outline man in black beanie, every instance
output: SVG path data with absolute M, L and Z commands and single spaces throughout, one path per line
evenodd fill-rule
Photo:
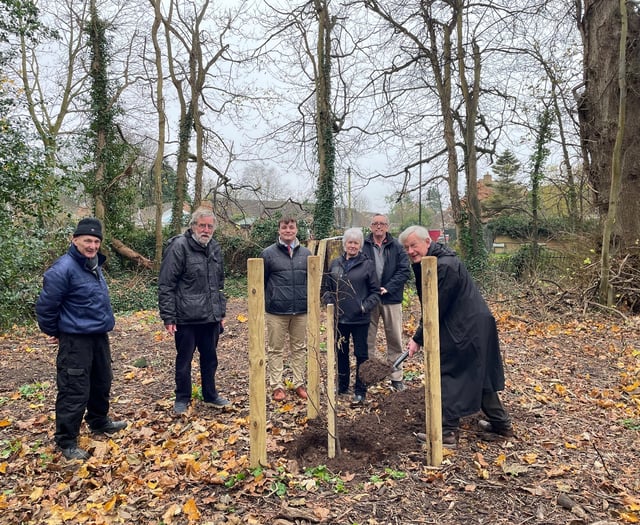
M 108 333 L 114 328 L 115 320 L 110 301 L 108 289 L 101 268 L 106 258 L 99 252 L 103 236 L 100 220 L 93 218 L 83 218 L 77 225 L 68 252 L 57 260 L 44 274 L 43 288 L 36 305 L 36 313 L 40 329 L 58 344 L 57 369 L 56 429 L 55 436 L 56 445 L 67 459 L 88 459 L 90 453 L 77 445 L 83 417 L 94 434 L 113 434 L 126 427 L 127 423 L 123 421 L 113 421 L 108 417 L 110 391 L 112 380 L 111 357 Z

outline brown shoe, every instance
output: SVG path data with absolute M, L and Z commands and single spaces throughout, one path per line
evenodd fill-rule
M 442 439 L 443 447 L 451 449 L 453 449 L 457 448 L 457 446 L 458 442 L 456 433 L 452 431 L 453 432 L 444 433 Z
M 457 438 L 456 433 L 452 431 L 443 435 L 442 444 L 444 448 L 453 449 L 457 448 Z M 422 443 L 427 442 L 427 435 L 424 433 L 416 433 L 415 435 L 417 440 Z
M 286 394 L 283 388 L 279 387 L 274 390 L 274 391 L 272 395 L 273 400 L 278 401 L 278 402 L 282 401 L 286 398 Z
M 299 385 L 295 390 L 296 394 L 302 399 L 305 399 L 305 401 L 308 397 L 307 391 L 303 385 Z

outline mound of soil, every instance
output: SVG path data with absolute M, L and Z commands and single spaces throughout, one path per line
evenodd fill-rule
M 394 370 L 394 368 L 386 362 L 376 358 L 370 358 L 360 366 L 359 373 L 361 380 L 367 385 L 373 385 L 383 380 L 392 374 Z
M 414 434 L 425 431 L 424 389 L 416 386 L 397 393 L 389 389 L 385 392 L 376 393 L 374 399 L 362 405 L 343 402 L 338 407 L 336 446 L 336 458 L 328 458 L 328 443 L 330 438 L 327 429 L 326 419 L 320 418 L 311 421 L 290 448 L 289 457 L 296 459 L 303 468 L 324 464 L 333 471 L 349 473 L 361 472 L 372 464 L 395 468 L 404 461 L 404 456 L 416 457 L 421 454 L 421 447 Z

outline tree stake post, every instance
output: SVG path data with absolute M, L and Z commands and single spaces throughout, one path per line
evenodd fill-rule
M 422 282 L 422 312 L 423 322 L 425 385 L 426 435 L 426 461 L 429 466 L 439 466 L 442 462 L 443 457 L 442 444 L 442 411 L 440 361 L 439 316 L 438 301 L 437 257 L 423 257 L 421 262 Z
M 250 258 L 247 263 L 248 275 L 248 306 L 249 362 L 250 442 L 250 468 L 255 468 L 267 465 L 266 444 L 266 392 L 265 381 L 266 377 L 265 368 L 265 307 L 264 284 L 264 262 L 262 258 Z
M 320 289 L 322 274 L 321 257 L 316 255 L 308 256 L 307 263 L 307 294 L 308 298 L 307 305 L 308 314 L 307 321 L 307 390 L 308 394 L 307 411 L 307 418 L 314 419 L 318 416 L 320 401 Z

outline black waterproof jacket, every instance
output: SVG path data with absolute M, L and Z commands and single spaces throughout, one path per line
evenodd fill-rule
M 293 249 L 292 257 L 288 252 L 287 247 L 278 241 L 263 250 L 260 256 L 264 259 L 265 309 L 267 313 L 278 315 L 295 315 L 307 313 L 307 258 L 312 254 L 307 248 L 298 244 Z
M 381 296 L 381 304 L 398 304 L 402 302 L 405 283 L 407 282 L 411 274 L 410 263 L 407 255 L 401 244 L 393 237 L 388 232 L 385 239 L 382 244 L 382 251 L 384 259 L 384 265 L 380 283 L 388 292 Z M 362 251 L 370 259 L 375 262 L 373 234 L 369 234 L 365 240 Z
M 226 316 L 226 299 L 223 292 L 224 284 L 224 272 L 222 252 L 219 244 L 213 239 L 204 247 L 193 238 L 191 230 L 187 230 L 184 234 L 171 238 L 165 250 L 160 270 L 158 286 L 158 296 L 160 316 L 165 324 L 201 324 L 220 321 Z
M 335 304 L 336 319 L 339 324 L 370 324 L 370 312 L 380 301 L 380 285 L 376 274 L 374 262 L 361 252 L 356 257 L 348 260 L 344 254 L 331 262 L 328 271 L 324 276 L 321 291 L 323 304 Z
M 454 252 L 437 243 L 432 242 L 426 256 L 436 256 L 437 262 L 441 381 L 443 418 L 449 420 L 469 415 L 479 411 L 483 390 L 496 392 L 504 389 L 504 373 L 496 322 L 473 280 L 464 265 Z M 421 268 L 420 262 L 412 265 L 416 281 L 417 290 L 422 303 Z M 424 340 L 422 320 L 413 338 L 422 347 Z

